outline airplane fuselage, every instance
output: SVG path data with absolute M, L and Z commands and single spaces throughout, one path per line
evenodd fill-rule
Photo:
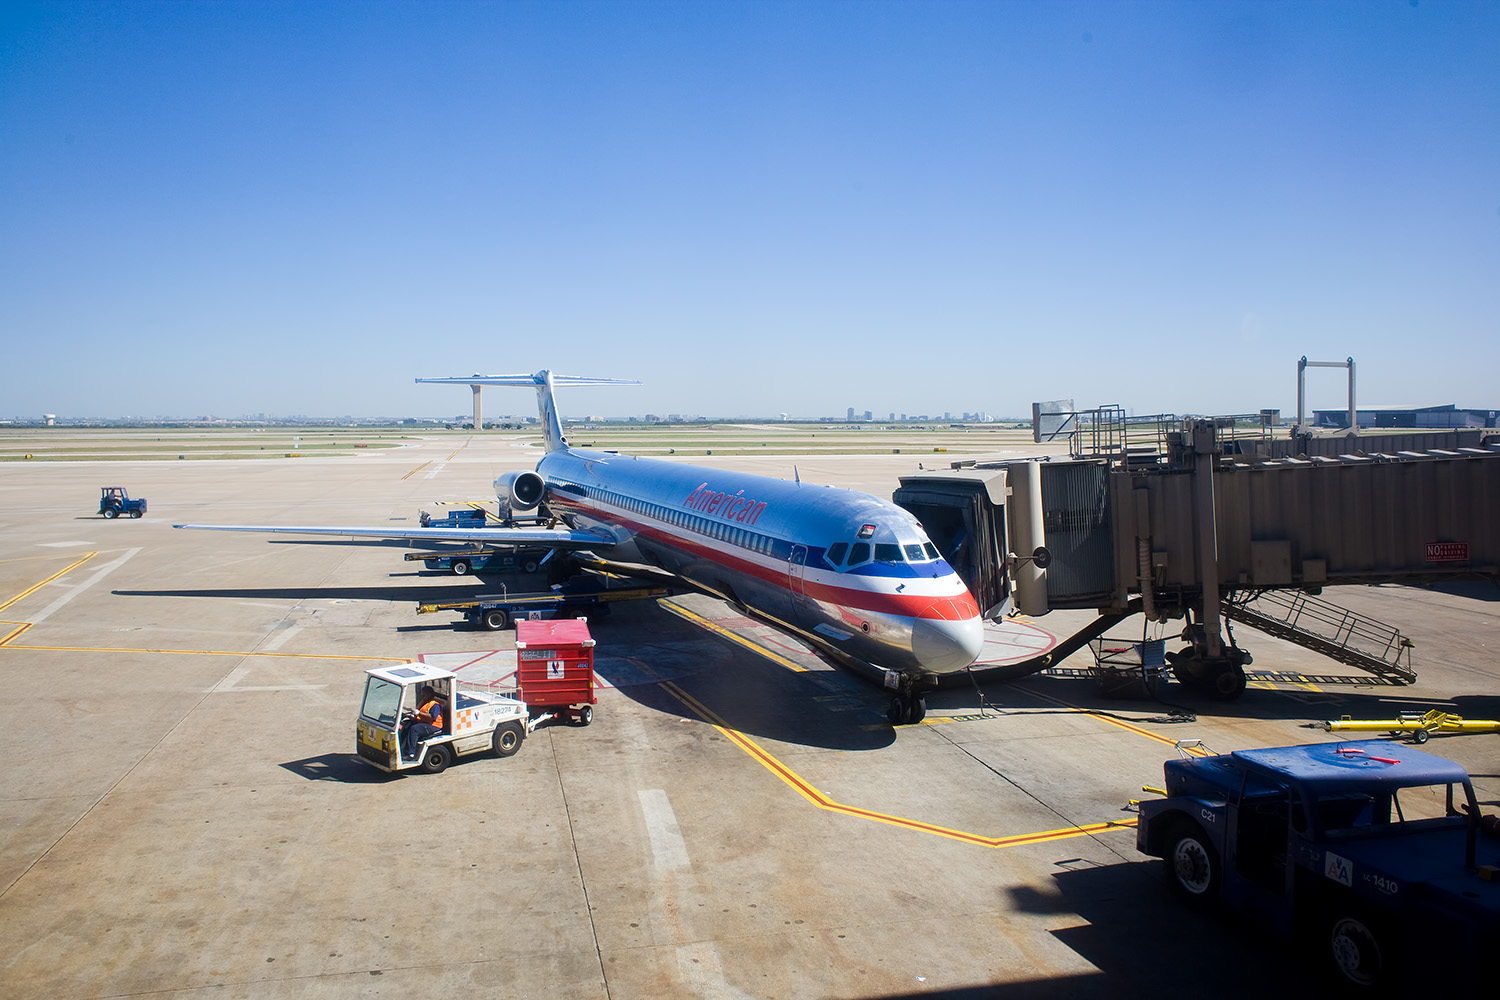
M 894 504 L 854 491 L 586 449 L 563 448 L 546 453 L 535 469 L 546 483 L 546 505 L 575 529 L 608 531 L 617 542 L 610 556 L 654 565 L 780 626 L 857 659 L 901 673 L 944 673 L 968 667 L 980 652 L 984 635 L 978 606 L 950 565 L 942 559 L 914 517 Z

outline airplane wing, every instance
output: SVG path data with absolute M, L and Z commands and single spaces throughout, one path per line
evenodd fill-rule
M 616 544 L 615 539 L 606 533 L 556 528 L 503 527 L 485 528 L 447 527 L 417 528 L 311 526 L 176 524 L 174 528 L 204 530 L 237 531 L 414 540 L 437 542 L 464 542 L 488 545 L 532 545 L 571 550 L 608 549 Z

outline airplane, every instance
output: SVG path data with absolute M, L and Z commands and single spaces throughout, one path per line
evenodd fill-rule
M 415 379 L 417 383 L 535 387 L 546 450 L 534 469 L 510 471 L 493 481 L 498 501 L 514 511 L 545 510 L 568 527 L 453 527 L 397 529 L 389 527 L 173 525 L 180 528 L 471 542 L 489 545 L 545 545 L 666 574 L 810 644 L 837 660 L 877 668 L 894 693 L 887 714 L 893 725 L 920 723 L 926 713 L 924 690 L 936 685 L 936 676 L 969 668 L 981 651 L 985 634 L 979 607 L 951 565 L 941 555 L 914 516 L 894 503 L 851 490 L 570 446 L 554 403 L 555 385 L 639 384 L 628 380 L 557 375 L 545 370 L 532 374 Z

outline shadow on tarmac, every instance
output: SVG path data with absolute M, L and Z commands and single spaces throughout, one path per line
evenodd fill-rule
M 1201 995 L 1206 988 L 1221 999 L 1308 995 L 1317 978 L 1307 972 L 1309 955 L 1268 938 L 1265 930 L 1229 914 L 1200 915 L 1175 899 L 1167 888 L 1159 860 L 1101 865 L 1078 858 L 1054 862 L 1061 870 L 1053 874 L 1057 894 L 1047 894 L 1027 885 L 1004 888 L 1015 911 L 1040 915 L 1078 915 L 1085 924 L 1052 930 L 1054 937 L 1099 969 L 1112 997 Z M 1159 956 L 1156 962 L 1143 963 L 1142 955 Z M 1074 995 L 1071 990 L 1050 995 Z
M 878 688 L 843 672 L 793 670 L 708 632 L 649 601 L 618 603 L 610 618 L 591 629 L 601 648 L 620 651 L 623 655 L 596 656 L 595 671 L 628 698 L 643 706 L 670 716 L 701 715 L 694 706 L 673 692 L 674 688 L 709 711 L 712 721 L 747 736 L 796 745 L 842 750 L 875 750 L 893 744 L 896 734 L 882 715 L 885 698 Z
M 352 600 L 378 600 L 411 602 L 416 603 L 432 601 L 440 596 L 443 601 L 473 598 L 489 591 L 458 587 L 446 588 L 438 596 L 431 586 L 393 586 L 389 587 L 319 587 L 227 588 L 192 590 L 116 590 L 111 593 L 120 596 L 239 599 Z
M 330 781 L 352 784 L 384 783 L 390 776 L 360 761 L 354 753 L 328 753 L 313 757 L 281 763 L 281 767 L 309 781 Z

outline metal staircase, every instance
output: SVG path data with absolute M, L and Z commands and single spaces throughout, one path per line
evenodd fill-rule
M 1409 661 L 1412 642 L 1391 626 L 1297 590 L 1265 590 L 1231 598 L 1223 606 L 1226 617 L 1270 635 L 1299 645 L 1338 661 L 1400 684 L 1412 683 L 1417 676 Z

